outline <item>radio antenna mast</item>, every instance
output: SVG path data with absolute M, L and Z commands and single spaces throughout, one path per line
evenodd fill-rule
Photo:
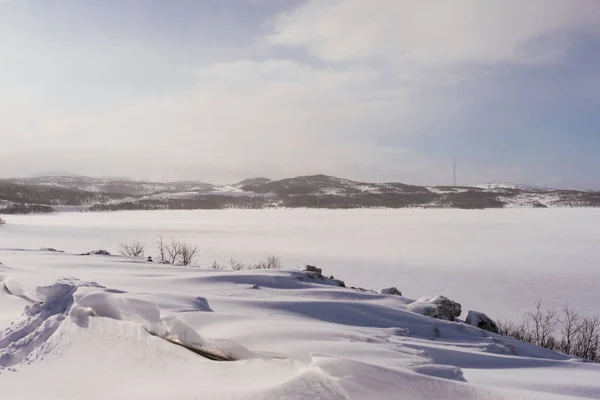
M 455 188 L 457 184 L 456 179 L 456 158 L 454 158 L 453 163 L 453 185 Z

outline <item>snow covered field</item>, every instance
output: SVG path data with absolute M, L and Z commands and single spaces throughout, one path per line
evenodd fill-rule
M 95 249 L 106 249 L 116 255 L 119 243 L 140 240 L 146 244 L 147 254 L 155 255 L 156 238 L 161 234 L 167 239 L 172 237 L 198 245 L 200 251 L 199 262 L 206 266 L 215 259 L 226 264 L 231 257 L 250 263 L 269 255 L 280 256 L 285 268 L 292 269 L 308 264 L 320 266 L 324 271 L 346 281 L 348 285 L 375 289 L 395 285 L 405 294 L 414 297 L 443 294 L 461 303 L 466 308 L 477 308 L 498 319 L 519 318 L 523 310 L 540 297 L 549 306 L 569 305 L 583 314 L 597 314 L 600 295 L 597 285 L 600 262 L 597 249 L 600 243 L 600 209 L 512 209 L 473 211 L 451 210 L 360 210 L 338 211 L 297 209 L 293 210 L 166 211 L 99 213 L 66 213 L 51 215 L 9 216 L 7 225 L 0 230 L 0 248 L 18 248 L 37 249 L 49 246 L 75 254 Z
M 45 216 L 8 217 L 8 224 L 0 229 L 0 355 L 0 398 L 5 399 L 312 399 L 533 399 L 600 398 L 600 366 L 583 362 L 458 322 L 443 321 L 417 314 L 427 304 L 413 299 L 442 294 L 463 304 L 463 319 L 471 308 L 496 317 L 516 315 L 535 298 L 568 303 L 577 310 L 593 312 L 598 303 L 595 248 L 600 238 L 597 228 L 600 214 L 593 210 L 500 210 L 496 211 L 400 210 L 316 211 L 312 210 L 74 213 Z M 271 253 L 281 257 L 287 270 L 231 272 L 167 266 L 116 256 L 84 256 L 72 254 L 100 248 L 115 251 L 120 242 L 140 239 L 152 248 L 158 234 L 195 243 L 202 249 L 201 262 L 234 257 L 252 262 Z M 383 295 L 337 287 L 334 281 L 313 279 L 294 268 L 307 263 L 316 264 L 347 283 L 375 289 L 396 285 L 405 296 Z M 234 361 L 211 361 L 177 344 Z M 14 250 L 56 247 L 68 253 Z

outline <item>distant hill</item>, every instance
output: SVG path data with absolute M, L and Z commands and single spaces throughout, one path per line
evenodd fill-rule
M 257 177 L 255 178 L 251 178 L 243 180 L 233 185 L 233 186 L 238 187 L 242 187 L 252 185 L 263 185 L 268 183 L 272 181 L 271 180 L 267 178 L 261 177 Z
M 73 175 L 55 175 L 49 176 L 0 180 L 0 213 L 51 212 L 65 210 L 98 211 L 160 209 L 201 209 L 298 207 L 321 208 L 371 208 L 375 207 L 396 208 L 416 207 L 421 208 L 450 208 L 473 209 L 516 207 L 540 208 L 549 207 L 600 207 L 600 192 L 587 192 L 567 190 L 543 189 L 524 185 L 488 184 L 471 187 L 456 187 L 446 186 L 430 187 L 410 185 L 395 182 L 381 183 L 360 182 L 324 175 L 301 176 L 273 181 L 263 177 L 247 179 L 230 185 L 216 185 L 199 181 L 184 181 L 166 182 L 139 180 L 124 178 L 97 178 Z
M 98 178 L 68 174 L 66 175 L 55 175 L 23 178 L 19 178 L 4 180 L 6 181 L 23 185 L 46 186 L 91 192 L 102 193 L 115 193 L 129 195 L 144 195 L 165 192 L 202 191 L 211 189 L 213 185 L 198 181 L 184 181 L 168 182 L 137 180 L 126 178 Z
M 474 186 L 481 188 L 490 190 L 499 189 L 516 189 L 534 192 L 543 192 L 557 190 L 551 188 L 525 184 L 501 183 L 484 183 L 486 184 L 481 184 Z

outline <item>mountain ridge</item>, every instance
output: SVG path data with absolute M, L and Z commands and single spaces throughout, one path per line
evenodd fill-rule
M 62 211 L 73 209 L 88 211 L 107 211 L 129 209 L 199 209 L 296 207 L 319 208 L 404 208 L 408 207 L 477 209 L 515 207 L 535 208 L 554 207 L 600 207 L 600 192 L 588 192 L 572 190 L 545 189 L 524 185 L 490 184 L 474 186 L 425 186 L 411 185 L 398 182 L 373 183 L 357 181 L 320 174 L 272 180 L 262 177 L 251 178 L 229 185 L 217 185 L 198 180 L 172 181 L 137 180 L 129 178 L 100 178 L 72 175 L 0 179 L 0 213 L 45 212 Z

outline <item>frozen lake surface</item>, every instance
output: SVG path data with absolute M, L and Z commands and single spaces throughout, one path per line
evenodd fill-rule
M 600 256 L 600 209 L 511 209 L 478 211 L 409 209 L 405 210 L 275 210 L 177 211 L 144 211 L 101 213 L 65 213 L 49 215 L 7 216 L 8 224 L 0 229 L 0 248 L 34 248 L 51 247 L 75 253 L 104 248 L 115 254 L 120 243 L 141 240 L 146 246 L 146 255 L 156 255 L 156 241 L 159 235 L 189 242 L 200 248 L 198 260 L 205 267 L 215 259 L 226 264 L 231 257 L 250 263 L 269 255 L 279 256 L 288 270 L 308 264 L 316 265 L 350 285 L 377 290 L 382 287 L 397 286 L 408 297 L 442 294 L 462 304 L 464 310 L 477 309 L 497 319 L 516 318 L 538 298 L 548 306 L 568 305 L 583 314 L 597 314 L 600 301 Z

